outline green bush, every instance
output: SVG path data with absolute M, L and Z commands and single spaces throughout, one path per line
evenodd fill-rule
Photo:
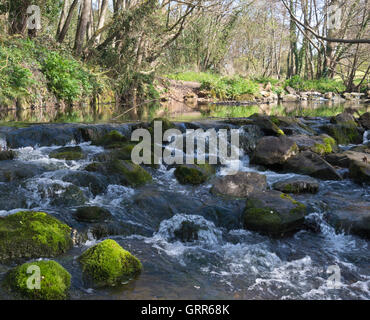
M 343 82 L 331 79 L 325 78 L 314 80 L 305 80 L 299 76 L 295 76 L 290 79 L 286 80 L 284 87 L 289 86 L 299 91 L 312 91 L 310 90 L 318 91 L 322 93 L 331 92 L 342 92 L 346 90 L 345 86 Z
M 60 99 L 70 101 L 74 101 L 84 96 L 91 94 L 94 88 L 91 82 L 91 75 L 85 70 L 82 67 L 77 61 L 64 58 L 58 52 L 49 52 L 42 64 L 42 70 L 48 81 L 49 89 Z

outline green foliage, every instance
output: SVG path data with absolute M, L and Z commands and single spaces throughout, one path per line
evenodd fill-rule
M 96 287 L 113 286 L 121 284 L 123 280 L 126 281 L 141 272 L 142 268 L 141 262 L 129 252 L 123 249 L 118 243 L 113 240 L 108 239 L 92 247 L 83 253 L 79 258 L 80 263 L 82 264 L 83 274 L 87 282 L 92 284 Z
M 68 296 L 68 290 L 71 284 L 71 276 L 61 265 L 54 261 L 33 261 L 35 262 L 26 263 L 13 269 L 6 275 L 5 282 L 5 286 L 16 294 L 23 298 L 35 300 L 65 300 Z M 27 282 L 31 275 L 30 273 L 27 273 L 28 267 L 36 266 L 40 268 L 40 289 L 28 289 Z
M 326 78 L 322 78 L 317 80 L 306 80 L 298 76 L 295 76 L 290 79 L 286 80 L 284 87 L 289 86 L 299 91 L 309 91 L 314 90 L 322 93 L 331 92 L 337 92 L 337 93 L 345 91 L 345 86 L 343 82 L 330 79 Z
M 48 84 L 51 91 L 60 99 L 72 102 L 84 96 L 90 95 L 92 93 L 94 88 L 91 82 L 91 75 L 75 60 L 66 59 L 57 52 L 49 52 L 42 63 L 42 70 L 48 80 Z

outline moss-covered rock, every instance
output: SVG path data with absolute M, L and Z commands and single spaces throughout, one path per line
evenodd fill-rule
M 307 210 L 305 205 L 295 200 L 288 195 L 275 191 L 268 191 L 266 192 L 257 192 L 253 194 L 248 198 L 244 214 L 244 226 L 246 229 L 256 231 L 276 237 L 279 237 L 291 234 L 303 228 L 304 220 L 307 213 Z
M 257 192 L 253 194 L 248 198 L 244 215 L 244 228 L 270 235 L 275 237 L 279 237 L 291 234 L 299 230 L 303 227 L 305 215 L 307 213 L 305 205 L 296 201 L 287 195 L 276 191 L 269 191 L 265 192 Z
M 50 153 L 49 157 L 61 160 L 79 160 L 84 158 L 84 155 L 81 148 L 81 147 L 76 146 L 78 147 L 66 147 L 60 148 Z
M 0 161 L 11 160 L 13 160 L 16 156 L 15 152 L 10 150 L 5 150 L 7 151 L 0 151 Z
M 79 257 L 79 260 L 82 265 L 83 274 L 86 283 L 95 287 L 114 286 L 130 279 L 141 272 L 142 268 L 141 262 L 129 252 L 123 249 L 118 243 L 113 240 L 108 239 L 90 248 Z
M 253 124 L 257 125 L 266 135 L 279 136 L 285 135 L 284 131 L 280 129 L 278 125 L 275 123 L 279 123 L 277 118 L 271 117 L 273 118 L 259 114 L 254 114 L 249 118 L 253 120 Z
M 301 177 L 303 178 L 292 178 L 282 181 L 277 182 L 273 186 L 274 189 L 285 193 L 292 193 L 296 194 L 305 193 L 312 193 L 314 194 L 318 192 L 319 188 L 319 184 L 317 180 L 311 178 L 305 177 Z
M 93 141 L 93 144 L 101 146 L 103 146 L 106 148 L 111 149 L 120 148 L 124 145 L 128 143 L 128 139 L 116 130 L 113 130 L 108 133 L 101 138 L 97 140 Z
M 208 180 L 215 172 L 215 168 L 207 163 L 202 165 L 181 165 L 177 167 L 174 173 L 175 177 L 181 184 L 198 185 L 202 184 Z
M 84 222 L 92 223 L 97 222 L 101 222 L 109 219 L 113 217 L 112 216 L 110 212 L 106 209 L 100 207 L 94 206 L 90 206 L 86 207 L 81 207 L 77 209 L 74 216 L 77 221 Z
M 70 227 L 53 217 L 43 212 L 30 212 L 24 211 L 0 218 L 0 262 L 6 262 L 12 260 L 17 260 L 44 257 L 55 257 L 65 252 L 71 248 L 72 244 L 72 240 L 70 235 L 71 231 Z
M 328 154 L 332 153 L 337 150 L 337 145 L 335 139 L 329 136 L 325 136 L 325 134 L 322 138 L 322 142 L 321 143 L 319 142 L 315 143 L 315 145 L 311 147 L 311 151 L 318 154 L 322 156 Z
M 269 137 L 265 137 L 259 140 L 256 149 L 251 158 L 251 163 L 264 165 L 270 167 L 274 167 L 283 165 L 288 159 L 298 154 L 299 150 L 297 144 L 292 140 L 285 136 L 276 137 L 270 136 Z
M 129 160 L 121 160 L 115 159 L 107 164 L 107 170 L 108 174 L 115 174 L 119 179 L 121 184 L 127 185 L 129 186 L 136 187 L 144 185 L 152 181 L 152 176 L 145 169 Z
M 4 282 L 5 287 L 15 294 L 15 296 L 27 299 L 38 300 L 63 300 L 68 298 L 68 293 L 71 283 L 71 276 L 61 265 L 54 261 L 33 261 L 35 262 L 26 263 L 11 270 L 6 276 Z M 40 288 L 29 288 L 28 283 L 30 281 L 32 285 L 36 285 L 36 281 L 40 281 Z M 36 273 L 34 267 L 38 267 L 40 271 L 39 278 Z M 28 280 L 34 275 L 34 279 Z
M 153 119 L 149 126 L 151 132 L 153 132 L 154 128 L 154 122 L 158 121 L 162 122 L 162 128 L 163 132 L 167 131 L 167 130 L 176 128 L 176 127 L 173 122 L 172 122 L 165 118 L 157 118 Z
M 355 122 L 349 122 L 347 123 L 335 124 L 323 126 L 321 129 L 336 140 L 338 144 L 343 145 L 347 145 L 353 143 L 353 144 L 357 144 L 362 143 L 363 138 L 361 133 Z

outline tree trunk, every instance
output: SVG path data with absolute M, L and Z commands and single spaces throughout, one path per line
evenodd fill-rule
M 98 25 L 97 30 L 99 30 L 104 27 L 106 14 L 108 9 L 108 0 L 102 0 L 101 8 Z M 101 39 L 101 34 L 99 34 L 96 39 L 96 43 L 99 44 Z
M 61 43 L 63 42 L 68 31 L 71 23 L 74 11 L 76 8 L 78 4 L 79 0 L 74 0 L 69 10 L 69 12 L 64 24 L 64 25 L 57 39 L 58 42 Z
M 81 12 L 80 16 L 77 30 L 76 34 L 74 50 L 75 50 L 76 54 L 81 54 L 84 42 L 85 36 L 86 38 L 87 27 L 90 20 L 91 4 L 91 0 L 83 0 L 81 7 Z
M 59 37 L 59 33 L 60 34 L 65 23 L 66 19 L 67 18 L 70 4 L 70 0 L 64 0 L 64 4 L 63 7 L 59 21 L 57 29 L 57 38 Z
M 9 2 L 9 23 L 10 27 L 9 32 L 11 35 L 18 34 L 25 35 L 27 28 L 27 8 L 31 5 L 31 1 L 29 0 L 13 0 Z

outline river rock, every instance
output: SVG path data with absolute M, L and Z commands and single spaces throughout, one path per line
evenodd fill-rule
M 47 261 L 33 261 L 14 268 L 6 274 L 4 282 L 5 287 L 19 298 L 34 300 L 64 300 L 68 298 L 68 291 L 71 285 L 71 275 L 57 262 L 51 260 Z M 39 289 L 29 288 L 27 286 L 27 281 L 30 277 L 29 268 L 38 267 L 42 276 L 42 280 Z
M 248 119 L 251 119 L 255 125 L 259 127 L 265 135 L 277 136 L 284 135 L 284 132 L 272 121 L 271 121 L 270 117 L 263 115 L 258 114 L 254 114 Z
M 89 189 L 91 193 L 95 196 L 101 194 L 105 192 L 109 183 L 108 178 L 103 175 L 96 172 L 77 171 L 73 171 L 66 174 L 62 179 L 63 181 L 71 183 L 76 186 Z
M 286 170 L 300 174 L 307 175 L 324 180 L 342 180 L 342 178 L 330 164 L 323 159 L 318 155 L 309 151 L 304 151 L 295 156 L 288 159 L 284 166 Z
M 268 191 L 264 192 L 258 192 L 253 194 L 248 198 L 244 215 L 244 226 L 246 229 L 263 233 L 276 237 L 282 237 L 293 233 L 303 228 L 304 226 L 305 217 L 307 213 L 305 205 L 302 204 L 296 201 L 287 195 L 276 191 Z
M 269 167 L 282 165 L 290 158 L 294 156 L 298 153 L 298 146 L 294 141 L 289 138 L 285 136 L 276 137 L 268 136 L 270 137 L 265 137 L 259 140 L 255 151 L 251 159 L 251 163 L 264 165 Z
M 0 167 L 0 182 L 15 182 L 20 181 L 31 178 L 42 173 L 46 171 L 44 167 L 39 165 L 21 161 L 15 160 L 10 161 L 2 161 Z
M 289 94 L 296 95 L 296 90 L 289 86 L 286 86 L 285 89 Z
M 364 162 L 364 160 L 369 159 L 369 163 L 370 161 L 370 155 L 362 152 L 358 152 L 350 150 L 349 150 L 342 153 L 336 153 L 327 155 L 325 159 L 328 162 L 332 165 L 337 166 L 344 168 L 349 168 L 352 161 Z
M 4 151 L 1 151 L 1 146 L 0 149 L 0 161 L 11 160 L 12 160 L 16 157 L 16 153 L 15 152 L 10 150 L 8 151 L 9 150 Z
M 328 212 L 326 216 L 328 222 L 340 232 L 344 232 L 354 234 L 365 238 L 370 239 L 370 206 L 369 202 L 358 202 L 354 203 L 351 203 L 351 205 L 343 206 L 339 208 L 333 209 Z
M 84 156 L 81 147 L 77 146 L 75 147 L 64 147 L 57 149 L 50 153 L 49 157 L 52 158 L 63 160 L 81 160 Z
M 112 214 L 106 209 L 96 206 L 88 206 L 86 207 L 81 207 L 77 209 L 74 215 L 75 219 L 80 222 L 94 223 L 99 222 L 103 222 L 112 218 Z
M 217 179 L 212 187 L 211 192 L 216 195 L 221 195 L 239 198 L 246 198 L 252 193 L 256 191 L 262 191 L 267 189 L 267 183 L 266 176 L 257 173 L 249 172 L 240 172 L 234 175 L 230 175 Z
M 299 96 L 295 94 L 286 94 L 288 95 L 283 95 L 282 97 L 282 101 L 285 102 L 295 102 L 300 101 L 300 96 Z
M 365 158 L 369 160 L 363 161 L 355 160 L 351 160 L 349 168 L 349 175 L 351 179 L 358 183 L 365 183 L 370 184 L 370 162 L 369 162 L 370 158 Z
M 325 134 L 319 136 L 298 135 L 290 136 L 288 137 L 296 143 L 300 151 L 306 151 L 308 150 L 321 155 L 329 154 L 338 150 L 336 142 L 333 138 Z
M 370 130 L 370 112 L 367 112 L 363 114 L 359 119 L 360 120 L 358 120 L 362 127 L 367 130 Z
M 347 112 L 344 112 L 340 114 L 335 116 L 330 119 L 330 122 L 334 124 L 348 124 L 356 126 L 356 121 L 353 115 Z
M 342 145 L 355 144 L 361 144 L 363 141 L 363 132 L 357 127 L 355 123 L 347 122 L 348 123 L 335 124 L 325 125 L 321 127 L 321 131 L 322 130 L 336 140 L 338 144 Z
M 294 178 L 296 177 L 285 180 L 277 182 L 273 186 L 274 189 L 285 193 L 293 193 L 297 194 L 304 193 L 312 193 L 314 194 L 318 192 L 319 188 L 319 182 L 313 178 L 305 177 Z
M 17 209 L 26 208 L 28 207 L 27 202 L 27 198 L 23 189 L 19 188 L 19 184 L 1 184 L 0 182 L 0 210 L 11 211 L 9 210 Z
M 0 262 L 23 259 L 46 257 L 54 257 L 64 253 L 72 247 L 71 231 L 70 227 L 44 212 L 26 212 L 20 212 L 0 218 Z
M 202 165 L 181 165 L 176 168 L 174 174 L 179 183 L 186 185 L 186 184 L 193 185 L 198 185 L 202 184 L 208 180 L 215 172 L 214 167 L 208 164 Z
M 242 149 L 248 154 L 251 154 L 255 149 L 259 140 L 264 136 L 264 134 L 260 128 L 261 127 L 259 127 L 255 125 L 246 125 L 241 127 L 241 133 L 239 137 L 240 147 Z
M 130 280 L 141 272 L 142 268 L 141 262 L 129 252 L 123 249 L 115 240 L 107 239 L 92 247 L 85 251 L 78 259 L 82 266 L 84 280 L 87 285 L 91 285 L 95 288 L 120 285 L 124 281 Z

